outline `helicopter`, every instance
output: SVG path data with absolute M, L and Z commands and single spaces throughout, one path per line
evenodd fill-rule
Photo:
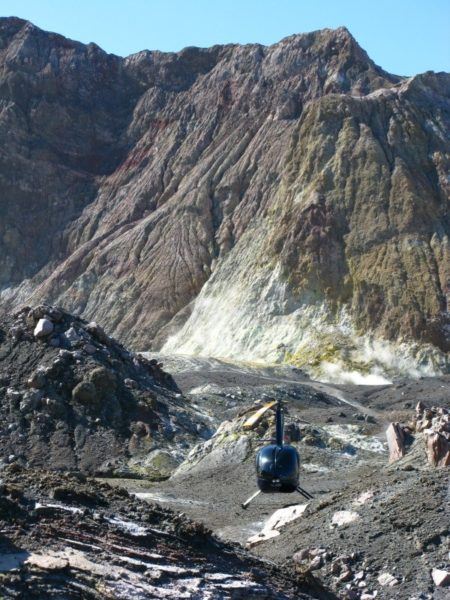
M 299 486 L 300 472 L 300 457 L 297 449 L 293 446 L 284 444 L 284 412 L 280 398 L 276 403 L 276 436 L 275 443 L 265 446 L 259 450 L 256 456 L 256 475 L 258 490 L 249 498 L 241 504 L 242 508 L 246 509 L 253 500 L 261 493 L 291 493 L 295 492 L 299 493 L 306 499 L 311 500 L 314 496 Z

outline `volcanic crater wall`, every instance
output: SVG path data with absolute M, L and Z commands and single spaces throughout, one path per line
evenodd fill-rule
M 408 79 L 388 74 L 374 64 L 345 28 L 292 36 L 272 46 L 233 45 L 183 49 L 180 53 L 143 52 L 124 58 L 106 54 L 94 44 L 84 45 L 44 31 L 18 18 L 0 19 L 0 304 L 5 307 L 46 300 L 103 323 L 109 331 L 137 349 L 158 348 L 313 363 L 328 358 L 332 364 L 338 346 L 367 352 L 364 335 L 376 343 L 408 344 L 408 357 L 446 369 L 444 353 L 449 350 L 449 266 L 450 74 L 431 72 Z M 330 339 L 326 352 L 305 355 L 306 346 L 326 334 Z

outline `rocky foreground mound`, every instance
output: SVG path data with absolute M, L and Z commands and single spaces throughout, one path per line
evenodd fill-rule
M 186 327 L 168 349 L 200 350 L 203 355 L 288 360 L 300 365 L 343 360 L 360 370 L 385 356 L 386 350 L 370 353 L 360 336 L 372 332 L 386 339 L 430 344 L 424 358 L 411 349 L 413 364 L 430 359 L 433 348 L 449 351 L 449 187 L 450 75 L 430 72 L 409 78 L 388 74 L 374 63 L 345 28 L 294 35 L 268 47 L 258 44 L 187 48 L 178 53 L 140 52 L 126 58 L 109 55 L 94 44 L 83 45 L 15 18 L 0 19 L 0 194 L 3 200 L 0 227 L 0 304 L 52 302 L 102 322 L 108 331 L 139 350 L 161 347 L 188 320 Z M 400 371 L 399 351 L 391 349 L 387 362 Z M 431 368 L 444 369 L 445 357 L 439 353 Z
M 165 470 L 177 464 L 179 449 L 209 432 L 201 416 L 184 403 L 172 377 L 163 371 L 157 362 L 131 353 L 109 336 L 95 323 L 89 323 L 58 308 L 43 305 L 35 308 L 24 308 L 14 315 L 4 317 L 0 323 L 0 459 L 3 463 L 14 462 L 25 466 L 103 474 L 121 471 L 144 473 L 164 476 Z
M 186 599 L 286 599 L 329 598 L 311 578 L 300 577 L 247 555 L 234 546 L 220 542 L 203 527 L 178 514 L 138 501 L 122 490 L 115 490 L 79 476 L 67 476 L 24 470 L 15 465 L 2 470 L 0 488 L 0 597 L 5 598 L 29 599 L 36 598 L 102 600 L 165 598 Z

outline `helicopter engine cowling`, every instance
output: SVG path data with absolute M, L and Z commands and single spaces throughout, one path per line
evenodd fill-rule
M 270 445 L 262 448 L 258 453 L 256 457 L 256 471 L 258 488 L 264 493 L 273 493 L 278 492 L 291 493 L 295 491 L 299 484 L 300 458 L 297 449 L 289 445 Z

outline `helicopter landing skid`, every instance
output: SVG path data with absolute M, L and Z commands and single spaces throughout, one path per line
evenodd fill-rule
M 241 505 L 243 509 L 246 509 L 249 505 L 261 492 L 261 490 L 257 490 L 253 495 L 244 502 Z
M 313 497 L 310 493 L 299 486 L 296 489 L 296 491 L 308 500 L 314 499 L 313 498 Z
M 261 490 L 258 490 L 244 502 L 240 505 L 243 509 L 247 509 L 247 508 L 250 504 L 261 492 Z M 309 500 L 313 500 L 313 496 L 306 490 L 305 490 L 299 486 L 294 490 L 301 494 L 305 499 Z

